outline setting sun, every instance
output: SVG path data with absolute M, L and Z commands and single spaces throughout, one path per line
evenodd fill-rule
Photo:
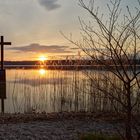
M 47 60 L 47 57 L 43 55 L 42 55 L 40 56 L 39 56 L 38 60 L 43 62 Z

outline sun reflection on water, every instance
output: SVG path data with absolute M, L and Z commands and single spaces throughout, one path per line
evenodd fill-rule
M 40 75 L 43 76 L 46 74 L 46 70 L 44 69 L 40 69 L 39 72 Z

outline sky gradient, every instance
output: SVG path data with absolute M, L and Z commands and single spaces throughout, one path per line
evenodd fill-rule
M 44 54 L 47 56 L 57 57 L 59 60 L 59 56 L 77 54 L 78 50 L 70 49 L 75 47 L 67 41 L 60 33 L 60 30 L 66 34 L 73 33 L 74 39 L 78 40 L 80 32 L 80 28 L 78 18 L 78 16 L 82 17 L 82 18 L 87 21 L 91 18 L 87 14 L 78 4 L 78 0 L 0 0 L 0 34 L 5 36 L 5 41 L 12 41 L 12 46 L 5 46 L 5 60 L 36 60 L 40 54 Z M 122 0 L 122 6 L 124 10 L 127 4 L 132 8 L 137 4 L 137 0 Z M 97 0 L 96 4 L 102 9 L 103 13 L 106 13 L 106 3 L 108 0 Z

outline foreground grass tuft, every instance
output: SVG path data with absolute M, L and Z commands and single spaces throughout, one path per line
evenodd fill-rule
M 95 134 L 97 135 L 93 134 L 84 134 L 86 135 L 82 135 L 79 140 L 121 140 L 119 137 L 115 136 L 109 136 L 103 135 L 99 135 Z

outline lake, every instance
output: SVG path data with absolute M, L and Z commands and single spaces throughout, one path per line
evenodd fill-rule
M 7 79 L 6 77 L 7 98 L 5 101 L 5 112 L 12 113 L 17 113 L 46 112 L 50 112 L 73 111 L 92 111 L 90 112 L 99 111 L 112 111 L 114 110 L 113 106 L 114 102 L 119 109 L 120 105 L 116 102 L 109 99 L 107 95 L 101 93 L 97 88 L 98 84 L 106 88 L 111 92 L 117 95 L 118 91 L 110 86 L 110 82 L 102 79 L 102 73 L 104 73 L 111 78 L 111 80 L 120 91 L 119 92 L 120 94 L 123 90 L 123 85 L 118 79 L 108 72 L 103 71 L 91 70 L 86 70 L 88 71 L 82 70 L 77 71 L 71 70 L 48 70 L 43 68 L 41 69 L 6 69 Z M 87 77 L 87 73 L 93 76 L 91 77 Z

